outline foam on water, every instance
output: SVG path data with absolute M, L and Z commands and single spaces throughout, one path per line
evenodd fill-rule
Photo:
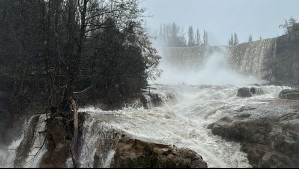
M 207 86 L 199 85 L 191 86 L 187 85 L 171 86 L 168 88 L 164 85 L 153 85 L 157 92 L 169 91 L 172 90 L 176 97 L 176 103 L 166 104 L 161 107 L 156 107 L 149 109 L 124 108 L 123 110 L 115 111 L 104 111 L 91 107 L 79 110 L 88 112 L 93 120 L 87 122 L 85 127 L 90 127 L 96 123 L 100 123 L 96 119 L 104 121 L 106 126 L 116 129 L 143 140 L 147 140 L 153 142 L 174 145 L 178 147 L 186 147 L 191 149 L 202 155 L 205 161 L 207 161 L 209 167 L 250 167 L 246 155 L 240 151 L 240 144 L 233 142 L 228 142 L 213 134 L 207 129 L 207 125 L 220 119 L 221 117 L 229 115 L 236 110 L 246 104 L 266 104 L 268 100 L 276 99 L 280 91 L 289 87 L 269 86 L 259 86 L 265 93 L 262 95 L 249 98 L 240 98 L 236 96 L 237 87 L 233 86 Z M 109 118 L 103 118 L 104 114 L 109 114 Z M 87 132 L 96 137 L 91 130 Z

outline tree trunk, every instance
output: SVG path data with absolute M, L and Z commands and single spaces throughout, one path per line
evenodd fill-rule
M 74 99 L 71 98 L 70 102 L 73 113 L 73 117 L 74 117 L 73 121 L 74 129 L 74 133 L 71 146 L 72 161 L 73 161 L 74 168 L 78 168 L 80 167 L 78 159 L 78 147 L 77 149 L 78 145 L 78 115 L 77 106 L 74 100 Z

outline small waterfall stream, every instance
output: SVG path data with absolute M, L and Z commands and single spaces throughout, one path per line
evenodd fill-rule
M 20 138 L 15 141 L 8 147 L 6 151 L 1 150 L 1 153 L 5 154 L 0 161 L 1 167 L 5 167 L 9 168 L 14 167 L 31 168 L 35 168 L 39 167 L 39 163 L 43 155 L 47 150 L 45 144 L 46 139 L 44 132 L 46 128 L 46 115 L 34 115 L 24 122 L 23 127 L 23 133 Z

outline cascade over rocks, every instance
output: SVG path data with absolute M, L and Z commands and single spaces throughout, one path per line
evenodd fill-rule
M 183 148 L 178 148 L 174 146 L 152 143 L 131 137 L 133 136 L 126 135 L 116 130 L 106 130 L 99 133 L 93 133 L 96 134 L 101 134 L 102 138 L 100 142 L 98 142 L 99 146 L 95 150 L 94 159 L 93 166 L 89 167 L 97 167 L 126 168 L 130 167 L 135 168 L 145 168 L 149 167 L 158 168 L 163 168 L 167 167 L 176 168 L 207 168 L 207 163 L 202 158 L 202 157 L 192 150 Z M 48 143 L 47 147 L 48 151 L 43 157 L 40 167 L 67 167 L 67 160 L 71 158 L 70 150 L 72 135 L 71 130 L 67 129 L 68 125 L 63 117 L 55 117 L 48 121 Z M 86 146 L 82 137 L 82 131 L 83 124 L 86 114 L 80 112 L 79 117 L 80 122 L 79 126 L 80 146 Z M 106 160 L 112 148 L 115 153 L 108 165 Z
M 40 167 L 45 168 L 63 168 L 67 167 L 66 164 L 67 159 L 71 158 L 71 152 L 70 150 L 72 142 L 73 133 L 74 129 L 72 124 L 73 122 L 74 121 L 70 121 L 66 118 L 61 116 L 57 116 L 47 120 L 47 150 L 48 150 L 43 157 L 41 162 Z M 82 125 L 84 121 L 84 115 L 83 113 L 78 116 L 80 124 L 79 125 L 79 137 L 82 133 Z
M 148 93 L 150 94 L 146 94 L 142 95 L 140 99 L 143 105 L 143 107 L 148 108 L 161 106 L 162 104 L 162 99 L 158 94 L 154 93 Z

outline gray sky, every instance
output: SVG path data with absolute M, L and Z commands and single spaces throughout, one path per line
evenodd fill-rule
M 257 40 L 261 37 L 265 39 L 281 35 L 284 31 L 278 26 L 284 23 L 284 19 L 289 19 L 291 16 L 299 22 L 299 0 L 142 0 L 142 7 L 146 8 L 147 10 L 146 14 L 153 16 L 146 19 L 147 26 L 150 30 L 159 29 L 159 25 L 162 23 L 170 23 L 174 21 L 179 25 L 184 27 L 184 31 L 187 33 L 188 27 L 189 25 L 199 29 L 202 36 L 204 28 L 208 31 L 210 40 L 212 44 L 227 44 L 227 43 L 232 33 L 237 33 L 240 42 L 248 41 L 249 35 L 253 35 L 253 40 Z

